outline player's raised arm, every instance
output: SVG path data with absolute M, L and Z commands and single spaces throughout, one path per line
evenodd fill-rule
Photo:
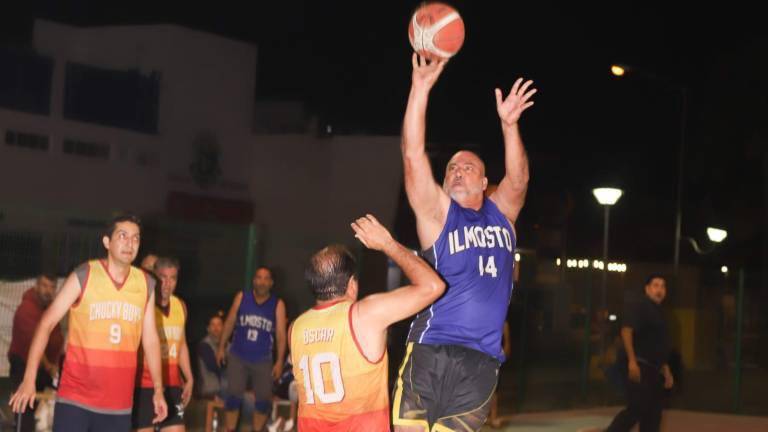
M 435 180 L 426 151 L 426 115 L 429 93 L 445 66 L 446 60 L 434 60 L 430 62 L 414 53 L 412 59 L 413 68 L 411 89 L 404 119 L 401 145 L 404 168 L 404 183 L 409 202 L 416 216 L 419 235 L 423 247 L 428 247 L 437 239 L 445 219 L 450 202 L 449 198 Z
M 351 225 L 357 237 L 366 247 L 383 252 L 399 266 L 411 283 L 393 291 L 371 295 L 358 302 L 356 312 L 362 319 L 357 322 L 365 322 L 365 326 L 372 331 L 384 332 L 389 325 L 415 314 L 439 298 L 445 292 L 445 284 L 436 272 L 422 259 L 394 239 L 386 228 L 382 226 L 374 216 L 368 215 L 357 220 Z
M 522 113 L 535 103 L 530 98 L 538 91 L 530 86 L 534 83 L 530 80 L 523 83 L 523 79 L 519 78 L 513 86 L 509 94 L 504 99 L 501 89 L 495 89 L 496 105 L 501 124 L 505 148 L 505 175 L 496 191 L 490 196 L 511 223 L 515 222 L 525 200 L 529 177 L 528 158 L 520 134 L 518 122 Z

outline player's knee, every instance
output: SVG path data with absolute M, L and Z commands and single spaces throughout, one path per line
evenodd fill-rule
M 270 401 L 264 400 L 260 401 L 256 401 L 254 405 L 254 407 L 255 411 L 264 414 L 268 414 L 271 410 L 272 405 Z

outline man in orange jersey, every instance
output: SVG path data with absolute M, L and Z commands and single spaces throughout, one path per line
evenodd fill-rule
M 328 246 L 312 256 L 305 275 L 316 298 L 316 306 L 297 318 L 290 331 L 290 346 L 299 395 L 298 429 L 303 432 L 322 431 L 350 431 L 381 432 L 390 431 L 387 373 L 386 339 L 388 326 L 418 312 L 441 296 L 446 285 L 427 263 L 393 239 L 389 232 L 370 214 L 351 223 L 356 236 L 366 247 L 383 252 L 401 267 L 411 284 L 389 292 L 374 294 L 357 302 L 358 288 L 354 260 L 345 247 L 336 245 Z
M 155 307 L 155 318 L 161 343 L 162 373 L 165 386 L 165 398 L 168 405 L 168 416 L 159 425 L 160 430 L 167 432 L 184 432 L 184 409 L 192 398 L 193 380 L 189 355 L 185 334 L 187 310 L 183 301 L 174 295 L 178 281 L 179 263 L 174 258 L 160 257 L 155 260 L 153 271 L 160 283 L 159 295 Z M 145 432 L 151 432 L 153 428 L 154 409 L 153 404 L 153 383 L 145 359 L 139 368 L 137 375 L 137 387 L 134 394 L 133 413 L 132 421 L 134 429 Z
M 140 220 L 132 215 L 121 215 L 112 220 L 102 240 L 107 252 L 107 259 L 93 260 L 82 264 L 68 277 L 54 301 L 44 314 L 32 340 L 24 380 L 9 401 L 15 413 L 34 406 L 36 372 L 51 331 L 64 315 L 69 312 L 67 351 L 58 391 L 53 430 L 57 432 L 80 431 L 129 431 L 131 426 L 130 417 L 139 345 L 143 346 L 152 378 L 154 390 L 153 400 L 156 422 L 163 421 L 168 410 L 163 394 L 159 338 L 156 330 L 154 308 L 154 279 L 145 272 L 131 265 L 137 254 L 140 243 Z

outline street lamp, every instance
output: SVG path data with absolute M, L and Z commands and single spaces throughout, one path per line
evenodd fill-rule
M 603 243 L 603 264 L 608 262 L 608 247 L 609 231 L 610 209 L 620 198 L 623 193 L 622 189 L 602 187 L 604 188 L 596 188 L 592 191 L 599 204 L 604 207 L 604 220 Z M 601 291 L 601 309 L 604 313 L 606 309 L 606 296 L 607 274 L 607 264 L 603 268 L 602 274 Z
M 707 249 L 702 248 L 694 238 L 688 237 L 682 237 L 689 241 L 695 252 L 701 255 L 707 254 L 713 251 L 718 243 L 724 241 L 727 236 L 727 231 L 719 228 L 709 227 L 706 230 L 709 239 L 712 245 Z
M 599 204 L 607 206 L 611 206 L 615 204 L 619 199 L 622 196 L 623 192 L 621 189 L 613 188 L 596 188 L 592 191 Z
M 678 273 L 680 250 L 682 218 L 682 201 L 683 191 L 685 137 L 687 113 L 688 95 L 688 90 L 686 86 L 675 83 L 668 79 L 656 75 L 647 71 L 642 71 L 630 66 L 615 64 L 611 66 L 611 73 L 617 77 L 621 77 L 630 71 L 634 74 L 641 75 L 647 79 L 664 83 L 667 87 L 679 92 L 680 100 L 680 121 L 678 159 L 678 167 L 675 221 L 674 254 L 673 257 L 673 270 L 675 277 Z
M 710 240 L 715 243 L 719 243 L 723 241 L 727 236 L 727 231 L 717 228 L 712 227 L 708 227 L 706 231 L 708 236 Z

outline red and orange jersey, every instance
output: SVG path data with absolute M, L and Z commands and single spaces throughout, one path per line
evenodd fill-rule
M 115 414 L 131 413 L 137 361 L 137 352 L 140 345 L 143 319 L 150 293 L 154 288 L 154 280 L 142 270 L 132 267 L 122 284 L 115 282 L 109 274 L 104 261 L 94 260 L 86 263 L 76 270 L 81 282 L 81 296 L 69 311 L 68 340 L 65 360 L 58 392 L 58 400 L 100 413 Z
M 351 308 L 353 304 L 350 300 L 312 308 L 296 319 L 291 330 L 290 345 L 294 374 L 299 392 L 298 428 L 302 431 L 364 431 L 368 432 L 389 431 L 389 406 L 387 390 L 387 371 L 388 365 L 386 352 L 374 362 L 368 360 L 361 352 L 351 324 Z
M 171 296 L 166 310 L 159 305 L 155 305 L 155 320 L 161 345 L 162 373 L 163 385 L 167 387 L 179 387 L 183 384 L 181 379 L 179 365 L 179 357 L 182 341 L 184 337 L 186 317 L 186 309 L 184 304 L 177 296 Z M 145 388 L 153 388 L 153 383 L 143 351 L 140 351 L 140 366 L 138 374 L 140 378 L 139 386 Z

